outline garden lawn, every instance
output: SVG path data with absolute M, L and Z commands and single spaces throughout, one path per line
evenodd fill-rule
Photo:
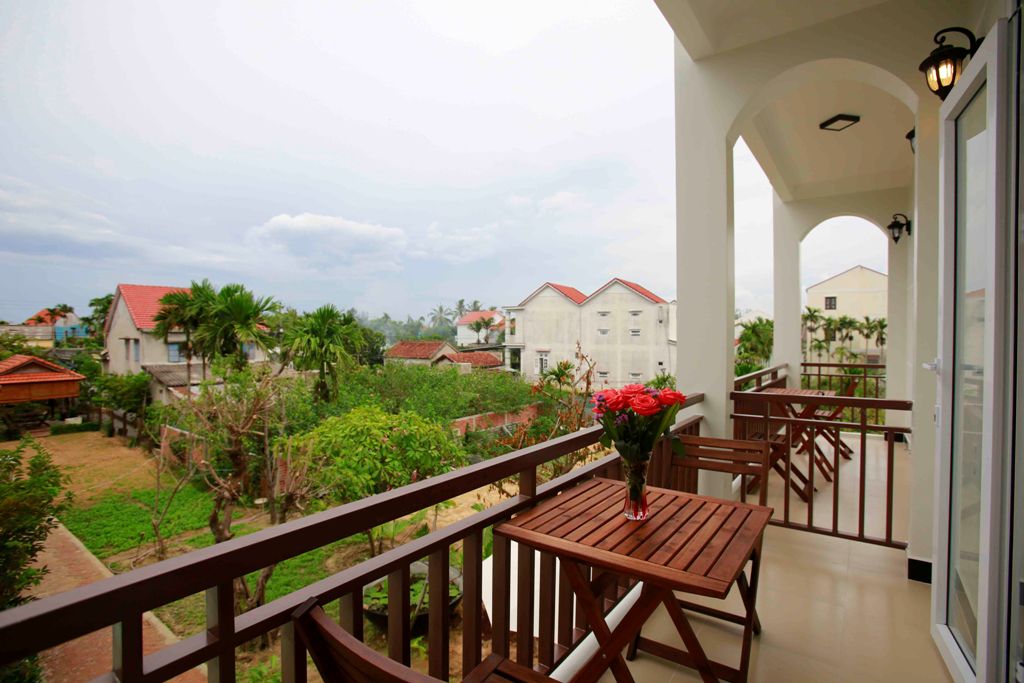
M 61 516 L 61 521 L 96 556 L 103 559 L 138 546 L 151 544 L 155 539 L 151 523 L 154 489 L 137 489 L 127 493 L 117 492 L 105 493 L 89 505 L 83 507 L 75 506 Z M 188 531 L 204 528 L 207 524 L 212 506 L 212 494 L 199 484 L 185 486 L 176 496 L 161 527 L 161 533 L 166 538 Z

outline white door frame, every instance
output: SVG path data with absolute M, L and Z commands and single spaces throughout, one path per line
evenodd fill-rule
M 1005 315 L 1008 287 L 1005 251 L 996 241 L 1007 225 L 1007 173 L 1010 151 L 1007 145 L 1009 80 L 1007 58 L 1007 22 L 1003 18 L 991 30 L 940 110 L 940 229 L 939 394 L 936 483 L 935 566 L 932 596 L 932 635 L 955 681 L 1007 681 L 1005 669 L 1006 618 L 1007 600 L 1003 577 L 1011 562 L 1004 544 L 1004 479 L 1008 468 L 1003 454 L 1006 400 L 1006 372 Z M 986 409 L 983 417 L 982 446 L 978 623 L 976 668 L 974 672 L 946 624 L 949 576 L 949 542 L 952 424 L 950 407 L 953 401 L 956 202 L 956 120 L 982 87 L 986 85 L 986 109 L 991 186 L 988 190 L 986 213 L 992 260 L 987 282 L 985 350 L 986 369 L 983 388 Z

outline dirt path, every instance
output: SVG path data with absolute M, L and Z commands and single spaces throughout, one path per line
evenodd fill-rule
M 61 524 L 48 537 L 44 548 L 37 559 L 37 564 L 48 566 L 49 572 L 32 593 L 37 597 L 45 597 L 106 578 L 113 574 L 82 545 L 80 541 Z M 46 681 L 74 683 L 81 681 L 89 681 L 110 671 L 112 659 L 112 640 L 110 628 L 105 628 L 40 653 L 40 657 Z M 143 630 L 144 651 L 147 655 L 178 640 L 151 612 L 144 615 Z M 196 668 L 172 680 L 190 683 L 202 683 L 206 681 L 206 673 Z

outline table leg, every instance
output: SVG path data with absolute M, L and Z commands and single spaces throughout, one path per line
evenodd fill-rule
M 756 610 L 756 599 L 759 580 L 762 541 L 759 541 L 751 556 L 751 577 L 749 585 L 746 590 L 741 590 L 740 593 L 746 609 L 746 621 L 744 627 L 739 674 L 739 683 L 745 683 L 748 677 L 752 637 L 754 633 L 760 633 L 761 628 Z
M 719 680 L 712 669 L 711 663 L 707 657 L 694 631 L 674 595 L 670 594 L 665 597 L 664 601 L 667 611 L 684 643 L 687 653 L 692 661 L 692 666 L 700 673 L 701 679 L 707 683 L 718 683 Z
M 609 630 L 599 603 L 601 596 L 584 577 L 582 570 L 577 562 L 561 557 L 560 561 L 565 568 L 567 577 L 599 645 L 599 653 L 582 667 L 572 679 L 572 683 L 583 683 L 597 680 L 605 670 L 610 668 L 617 683 L 635 683 L 622 655 L 622 650 L 653 612 L 661 599 L 660 589 L 645 585 L 638 600 L 628 612 L 613 633 Z

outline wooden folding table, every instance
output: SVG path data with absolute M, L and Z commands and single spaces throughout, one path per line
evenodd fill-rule
M 595 682 L 610 667 L 618 683 L 633 682 L 621 651 L 634 640 L 640 649 L 698 670 L 704 681 L 747 681 L 752 636 L 759 628 L 755 607 L 763 533 L 773 512 L 770 508 L 653 487 L 648 488 L 650 516 L 645 522 L 628 521 L 622 513 L 625 491 L 624 482 L 597 478 L 543 502 L 536 507 L 495 528 L 495 532 L 524 545 L 557 556 L 600 647 L 572 679 L 573 683 Z M 743 625 L 739 668 L 708 660 L 684 611 L 699 611 Z M 608 629 L 600 605 L 606 576 L 628 576 L 644 582 L 640 596 L 614 630 Z M 660 604 L 664 604 L 687 650 L 682 650 L 644 637 L 636 638 L 647 619 Z M 736 583 L 746 609 L 741 616 L 677 600 L 673 590 L 724 599 Z M 587 567 L 605 576 L 587 580 Z M 748 561 L 753 561 L 749 583 L 744 572 Z

